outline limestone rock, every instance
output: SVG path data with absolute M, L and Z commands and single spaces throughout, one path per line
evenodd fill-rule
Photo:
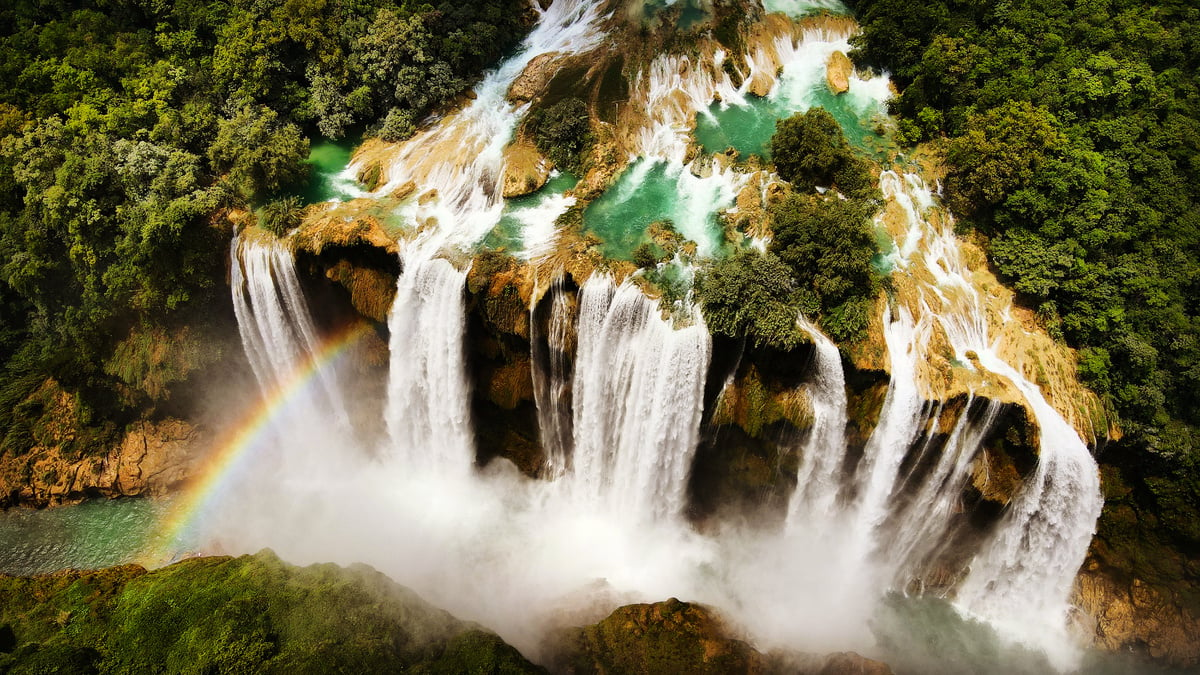
M 1077 578 L 1074 602 L 1083 612 L 1079 620 L 1096 647 L 1110 651 L 1141 651 L 1155 661 L 1176 668 L 1193 668 L 1200 664 L 1200 618 L 1190 613 L 1163 591 L 1135 579 L 1129 582 L 1120 582 L 1103 571 L 1097 563 L 1091 561 Z
M 296 251 L 320 255 L 327 247 L 336 246 L 346 247 L 367 246 L 378 248 L 394 254 L 397 250 L 396 237 L 389 234 L 378 216 L 372 212 L 372 201 L 363 199 L 347 202 L 309 215 L 293 237 L 293 245 Z
M 834 51 L 827 63 L 826 79 L 830 90 L 837 95 L 849 90 L 849 78 L 853 71 L 853 65 L 847 55 L 840 51 Z
M 195 427 L 181 420 L 167 419 L 159 422 L 137 422 L 112 449 L 107 451 L 81 455 L 63 445 L 39 446 L 20 456 L 7 455 L 0 459 L 0 506 L 20 505 L 42 507 L 74 503 L 93 496 L 112 497 L 166 494 L 184 483 L 193 473 L 202 454 L 199 450 L 203 440 Z
M 409 180 L 399 186 L 392 192 L 391 196 L 398 200 L 403 200 L 411 196 L 416 191 L 417 187 L 415 181 Z
M 530 62 L 509 88 L 507 96 L 510 101 L 516 103 L 522 103 L 529 102 L 545 88 L 553 77 L 557 70 L 557 61 L 559 54 L 552 52 L 537 56 Z
M 867 658 L 853 652 L 840 652 L 828 656 L 824 665 L 818 675 L 893 675 L 892 669 L 885 663 Z
M 754 73 L 747 90 L 753 95 L 761 97 L 767 96 L 774 85 L 774 78 L 764 72 Z
M 548 180 L 553 165 L 540 154 L 535 146 L 530 141 L 520 140 L 508 146 L 505 150 L 505 171 L 503 185 L 503 197 L 510 198 L 531 194 L 545 185 Z

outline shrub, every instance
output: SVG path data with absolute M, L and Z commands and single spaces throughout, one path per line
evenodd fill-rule
M 540 151 L 544 154 L 561 169 L 578 174 L 582 168 L 581 164 L 584 153 L 594 140 L 590 130 L 588 109 L 585 102 L 575 97 L 568 97 L 534 114 L 530 122 L 535 142 Z

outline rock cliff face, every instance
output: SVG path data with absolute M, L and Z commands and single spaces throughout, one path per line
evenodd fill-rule
M 202 455 L 203 435 L 189 423 L 174 418 L 155 422 L 136 422 L 109 451 L 81 456 L 63 444 L 36 447 L 20 456 L 6 455 L 0 459 L 0 507 L 19 505 L 41 507 L 75 503 L 87 498 L 147 495 L 154 496 L 167 494 L 184 483 Z
M 1140 580 L 1122 580 L 1118 574 L 1106 570 L 1093 559 L 1086 563 L 1076 582 L 1075 602 L 1082 612 L 1075 622 L 1079 630 L 1099 648 L 1115 652 L 1135 652 L 1172 667 L 1191 668 L 1200 665 L 1200 617 L 1184 607 L 1179 597 L 1168 590 L 1154 587 Z

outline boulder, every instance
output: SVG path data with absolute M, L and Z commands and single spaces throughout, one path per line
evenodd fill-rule
M 849 90 L 849 79 L 853 71 L 853 65 L 847 55 L 840 51 L 834 51 L 827 62 L 826 80 L 830 89 L 834 94 L 840 94 Z
M 706 607 L 673 599 L 663 602 L 620 607 L 599 623 L 571 630 L 566 639 L 567 650 L 555 671 L 570 673 L 711 673 L 716 674 L 761 672 L 766 670 L 766 657 L 742 641 L 729 638 L 722 622 Z
M 505 149 L 505 170 L 503 184 L 503 197 L 510 198 L 531 194 L 545 185 L 552 169 L 552 163 L 543 157 L 531 142 L 524 140 L 518 140 Z
M 537 56 L 530 62 L 509 88 L 507 96 L 510 101 L 516 103 L 525 103 L 534 99 L 548 84 L 557 70 L 557 61 L 559 54 L 552 52 Z

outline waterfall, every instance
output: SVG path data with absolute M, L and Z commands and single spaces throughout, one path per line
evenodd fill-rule
M 230 248 L 232 298 L 240 336 L 246 354 L 264 395 L 269 396 L 296 378 L 316 356 L 320 342 L 298 279 L 292 253 L 277 240 L 258 241 L 235 235 Z M 315 373 L 316 388 L 307 388 L 300 394 L 306 398 L 305 404 L 318 414 L 329 415 L 344 429 L 350 427 L 344 399 L 335 375 L 329 368 L 320 368 Z
M 993 538 L 971 563 L 971 572 L 958 590 L 957 602 L 971 613 L 982 616 L 1017 636 L 1027 636 L 1041 644 L 1059 665 L 1069 665 L 1075 657 L 1064 631 L 1070 609 L 1068 602 L 1074 579 L 1084 559 L 1103 505 L 1097 464 L 1078 434 L 1044 398 L 1039 388 L 988 350 L 978 351 L 981 366 L 1010 379 L 1024 395 L 1039 429 L 1039 460 L 1033 475 L 1027 478 L 1009 506 Z
M 577 352 L 574 377 L 574 458 L 571 490 L 578 499 L 598 509 L 615 512 L 632 521 L 663 521 L 680 515 L 685 504 L 687 480 L 698 441 L 705 379 L 711 350 L 710 336 L 696 311 L 693 324 L 677 330 L 661 316 L 659 306 L 628 281 L 617 287 L 608 276 L 592 275 L 582 287 L 577 330 Z
M 571 368 L 568 360 L 574 329 L 571 300 L 562 288 L 562 279 L 557 279 L 550 289 L 550 313 L 544 347 L 536 307 L 530 311 L 530 326 L 534 391 L 541 443 L 546 455 L 544 476 L 553 480 L 562 476 L 569 470 L 572 444 L 570 385 Z
M 925 245 L 920 257 L 914 245 L 905 264 L 922 266 L 934 281 L 919 287 L 924 314 L 935 316 L 954 352 L 957 363 L 985 378 L 1000 378 L 1014 386 L 1024 400 L 1039 430 L 1039 462 L 1009 505 L 994 534 L 972 561 L 969 574 L 958 589 L 957 604 L 970 613 L 987 619 L 1005 633 L 1022 640 L 1037 642 L 1059 666 L 1068 667 L 1074 657 L 1064 632 L 1069 609 L 1068 600 L 1075 575 L 1083 561 L 1103 504 L 1096 462 L 1077 432 L 1047 400 L 1039 387 L 1002 356 L 1002 340 L 990 338 L 990 320 L 1010 321 L 1011 306 L 990 306 L 975 285 L 949 222 L 938 229 L 921 216 L 933 199 L 918 176 L 884 172 L 880 181 L 886 197 L 899 200 L 910 220 L 908 232 L 918 231 Z M 965 468 L 955 466 L 950 475 L 965 475 Z
M 813 421 L 807 442 L 802 453 L 802 463 L 798 471 L 796 489 L 790 500 L 787 525 L 789 530 L 797 528 L 802 523 L 824 523 L 833 519 L 843 485 L 842 476 L 846 453 L 847 399 L 844 370 L 837 346 L 814 325 L 801 315 L 798 323 L 814 342 L 815 380 L 807 386 L 813 410 Z
M 406 258 L 403 272 L 399 278 L 396 297 L 388 319 L 390 334 L 390 362 L 386 419 L 393 451 L 407 469 L 462 473 L 474 465 L 473 435 L 469 411 L 471 396 L 464 358 L 465 326 L 464 286 L 466 274 L 443 259 L 424 260 L 411 256 Z
M 898 516 L 892 529 L 891 542 L 885 554 L 896 571 L 893 583 L 897 588 L 904 588 L 910 580 L 920 578 L 930 563 L 947 543 L 953 516 L 961 510 L 961 497 L 977 454 L 1003 406 L 999 400 L 989 399 L 980 413 L 973 414 L 974 396 L 969 396 L 945 442 L 934 468 L 920 482 L 915 494 Z M 926 445 L 924 451 L 931 450 L 931 443 Z
M 900 306 L 894 317 L 891 307 L 886 308 L 883 317 L 883 332 L 889 356 L 890 377 L 878 423 L 867 443 L 855 477 L 857 499 L 854 505 L 853 531 L 850 535 L 863 556 L 870 555 L 875 548 L 879 528 L 889 514 L 893 492 L 903 460 L 928 418 L 928 406 L 921 396 L 918 387 L 917 365 L 930 332 L 930 322 L 925 314 L 915 321 L 907 307 Z

